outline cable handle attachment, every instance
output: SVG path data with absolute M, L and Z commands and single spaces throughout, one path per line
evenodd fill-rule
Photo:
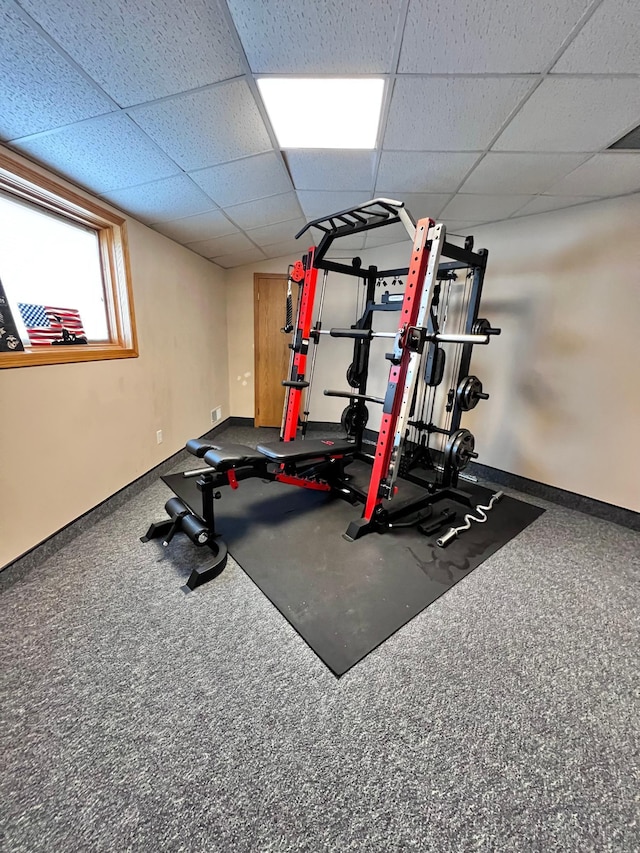
M 295 283 L 300 286 L 304 278 L 305 271 L 303 262 L 299 260 L 294 264 L 288 266 L 288 278 L 286 300 L 286 313 L 285 326 L 281 328 L 281 333 L 289 334 L 294 330 L 293 317 L 292 284 Z
M 286 299 L 286 314 L 285 325 L 281 329 L 281 333 L 290 334 L 293 330 L 293 315 L 292 292 L 292 287 L 291 268 L 290 266 L 288 281 Z

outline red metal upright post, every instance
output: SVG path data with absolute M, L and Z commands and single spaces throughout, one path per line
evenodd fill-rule
M 294 354 L 293 365 L 289 381 L 296 382 L 304 382 L 315 295 L 318 271 L 314 265 L 315 247 L 311 247 L 304 260 L 305 266 L 305 272 L 300 301 L 297 322 L 293 340 Z M 290 441 L 296 438 L 299 421 L 299 415 L 304 387 L 295 387 L 289 386 L 287 390 L 287 404 L 285 410 L 282 437 L 284 441 Z
M 389 375 L 387 395 L 383 412 L 365 509 L 362 518 L 367 521 L 371 521 L 376 509 L 384 499 L 393 496 L 385 493 L 381 486 L 389 471 L 396 437 L 396 428 L 402 404 L 412 352 L 406 347 L 406 336 L 409 328 L 416 325 L 421 312 L 422 296 L 430 253 L 427 243 L 429 230 L 435 224 L 432 219 L 427 218 L 418 221 L 399 324 L 398 335 L 398 344 L 401 349 L 399 364 L 392 364 Z

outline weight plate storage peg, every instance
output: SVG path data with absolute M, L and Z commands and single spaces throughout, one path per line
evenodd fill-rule
M 460 383 L 456 392 L 456 396 L 459 408 L 463 411 L 469 411 L 476 407 L 476 406 L 481 399 L 488 399 L 489 395 L 483 392 L 482 382 L 475 375 L 471 375 L 464 378 Z
M 478 454 L 474 452 L 475 443 L 475 439 L 472 433 L 466 429 L 459 429 L 452 433 L 446 442 L 444 454 L 445 456 L 445 464 L 449 464 L 453 468 L 457 470 L 461 470 L 466 467 L 469 462 L 472 458 L 477 458 Z

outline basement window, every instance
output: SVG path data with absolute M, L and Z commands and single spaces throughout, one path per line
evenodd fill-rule
M 98 360 L 138 356 L 137 349 L 126 237 L 126 224 L 124 219 L 98 204 L 80 196 L 0 151 L 0 368 Z

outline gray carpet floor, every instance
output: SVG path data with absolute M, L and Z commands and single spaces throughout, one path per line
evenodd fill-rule
M 176 539 L 170 551 L 137 541 L 151 520 L 160 520 L 169 491 L 159 481 L 30 570 L 11 569 L 1 574 L 2 725 L 0 731 L 0 843 L 4 851 L 284 851 L 640 851 L 640 676 L 639 671 L 640 533 L 549 504 L 545 514 L 338 681 L 231 559 L 221 577 L 187 595 L 181 590 L 196 552 Z M 234 428 L 232 439 L 255 444 L 259 432 Z M 186 455 L 175 470 L 185 470 L 194 460 Z

